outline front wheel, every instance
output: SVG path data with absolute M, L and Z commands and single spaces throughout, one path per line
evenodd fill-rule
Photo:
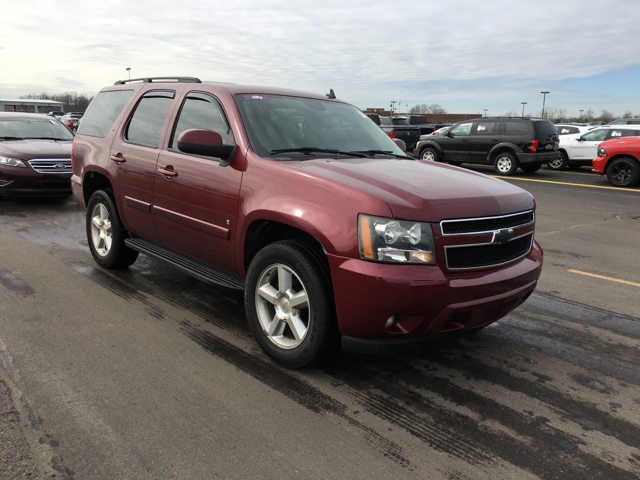
M 514 174 L 518 167 L 518 161 L 515 156 L 511 153 L 507 152 L 502 152 L 497 155 L 494 162 L 494 169 L 497 174 L 501 175 L 510 176 Z
M 138 256 L 138 252 L 131 249 L 125 245 L 126 231 L 120 219 L 115 202 L 111 193 L 105 190 L 97 190 L 91 197 L 87 205 L 86 230 L 89 246 L 94 260 L 101 266 L 108 269 L 124 268 L 134 263 Z
M 426 148 L 421 152 L 420 157 L 423 160 L 434 161 L 438 161 L 438 155 L 436 151 L 434 149 L 430 148 Z
M 298 241 L 283 241 L 271 244 L 261 250 L 252 261 L 248 271 L 245 288 L 245 308 L 250 329 L 262 349 L 279 364 L 291 368 L 300 368 L 313 364 L 334 350 L 338 336 L 335 310 L 328 269 L 320 255 L 309 243 Z
M 567 166 L 568 162 L 568 158 L 567 154 L 563 151 L 560 151 L 560 157 L 548 162 L 548 167 L 552 170 L 562 170 Z
M 634 159 L 627 157 L 615 159 L 607 168 L 607 177 L 611 183 L 617 186 L 626 187 L 633 186 L 640 178 L 640 164 Z

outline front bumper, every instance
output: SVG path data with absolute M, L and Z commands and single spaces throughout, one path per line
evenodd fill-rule
M 380 353 L 409 348 L 427 340 L 432 336 L 444 333 L 469 330 L 489 324 L 501 318 L 526 300 L 535 289 L 542 267 L 542 251 L 536 242 L 527 256 L 503 267 L 465 273 L 445 274 L 438 266 L 400 265 L 383 264 L 329 255 L 338 323 L 343 339 L 343 348 L 348 351 Z M 395 321 L 391 327 L 385 328 L 388 319 L 393 316 Z
M 520 164 L 543 164 L 561 158 L 561 153 L 555 150 L 550 152 L 530 153 L 526 153 L 522 152 L 516 153 Z
M 0 167 L 0 196 L 15 197 L 32 197 L 69 196 L 71 193 L 71 186 L 70 181 L 71 173 L 50 173 L 44 174 L 36 172 L 30 168 L 8 167 Z
M 592 160 L 592 171 L 597 173 L 604 174 L 607 162 L 609 159 L 609 157 L 596 157 L 596 158 Z

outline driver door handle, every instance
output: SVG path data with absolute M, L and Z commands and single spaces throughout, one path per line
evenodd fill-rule
M 126 159 L 121 152 L 118 153 L 110 156 L 110 160 L 114 161 L 119 164 L 126 162 Z
M 174 177 L 178 176 L 178 174 L 175 170 L 174 171 L 172 166 L 168 166 L 163 169 L 162 168 L 157 171 L 166 177 Z

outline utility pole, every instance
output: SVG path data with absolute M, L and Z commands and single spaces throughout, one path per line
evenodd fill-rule
M 522 117 L 524 117 L 524 109 L 525 107 L 524 106 L 528 103 L 526 102 L 521 102 L 522 106 L 523 104 L 522 111 Z
M 391 106 L 392 116 L 395 111 L 395 104 L 398 102 L 396 101 L 391 101 Z
M 543 102 L 542 113 L 541 117 L 544 118 L 545 118 L 544 114 L 545 102 L 546 98 L 546 94 L 548 94 L 551 92 L 547 91 L 542 91 L 539 93 L 543 94 Z
M 131 77 L 131 73 L 130 75 L 131 67 L 127 67 L 126 70 L 128 71 L 129 79 L 130 81 Z
M 580 111 L 580 116 L 579 121 L 582 121 L 582 115 L 584 110 L 582 109 L 578 111 Z
M 485 115 L 483 116 L 487 117 L 487 113 L 488 109 L 484 109 L 484 110 Z

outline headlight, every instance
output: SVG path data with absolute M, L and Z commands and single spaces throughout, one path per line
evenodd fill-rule
M 0 165 L 8 166 L 21 167 L 25 167 L 26 169 L 26 166 L 22 160 L 9 157 L 0 156 Z
M 408 263 L 432 265 L 436 264 L 434 241 L 430 223 L 420 222 L 404 221 L 388 218 L 360 214 L 358 218 L 358 238 L 361 258 L 367 260 L 396 263 Z
M 608 156 L 608 155 L 605 149 L 599 146 L 597 154 L 600 157 L 604 157 Z

